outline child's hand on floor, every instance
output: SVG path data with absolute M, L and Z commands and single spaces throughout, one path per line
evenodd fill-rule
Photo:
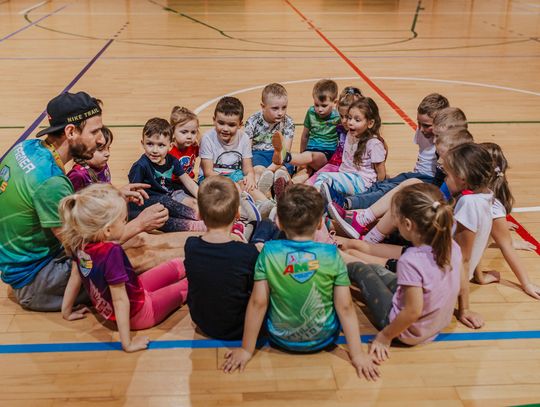
M 68 315 L 67 316 L 63 316 L 65 320 L 72 321 L 82 319 L 86 317 L 86 313 L 90 311 L 88 307 L 84 306 L 72 310 L 72 312 Z
M 540 287 L 532 283 L 527 283 L 523 288 L 524 291 L 529 295 L 534 298 L 538 300 L 540 300 Z
M 484 321 L 480 314 L 474 312 L 469 310 L 464 310 L 459 313 L 458 317 L 459 321 L 469 328 L 476 329 L 483 327 L 484 323 Z
M 125 346 L 123 344 L 123 350 L 126 352 L 130 353 L 146 349 L 148 346 L 149 342 L 149 338 L 146 336 L 139 336 L 134 338 L 133 338 L 129 344 Z
M 529 242 L 521 240 L 512 239 L 512 245 L 515 250 L 535 251 L 536 251 L 537 247 L 533 244 Z
M 380 376 L 379 368 L 377 367 L 376 362 L 371 355 L 361 352 L 353 358 L 351 358 L 351 364 L 355 367 L 358 377 L 365 377 L 369 381 L 376 381 Z
M 227 352 L 225 356 L 226 361 L 223 363 L 222 368 L 225 373 L 231 373 L 238 369 L 240 373 L 243 371 L 248 361 L 251 359 L 252 355 L 251 353 L 242 348 L 238 348 Z
M 390 351 L 391 339 L 389 339 L 380 331 L 374 339 L 369 346 L 369 354 L 374 356 L 378 362 L 383 362 L 388 359 L 389 359 L 390 355 Z

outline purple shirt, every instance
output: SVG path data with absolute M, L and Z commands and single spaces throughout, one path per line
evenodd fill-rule
M 76 163 L 67 175 L 73 185 L 74 189 L 76 192 L 85 187 L 93 183 L 111 183 L 111 177 L 108 165 L 106 164 L 104 168 L 98 171 L 87 166 L 84 166 Z
M 130 303 L 130 318 L 138 313 L 144 304 L 145 293 L 123 249 L 119 244 L 111 242 L 101 242 L 99 243 L 90 243 L 85 246 L 84 251 L 80 250 L 76 260 L 83 284 L 88 293 L 95 308 L 105 319 L 115 321 L 113 302 L 109 286 L 124 283 Z
M 440 331 L 450 324 L 460 289 L 460 274 L 462 257 L 460 248 L 456 242 L 452 240 L 452 250 L 450 266 L 444 271 L 436 264 L 432 248 L 426 245 L 410 248 L 399 258 L 397 266 L 397 279 L 398 287 L 392 301 L 392 308 L 388 317 L 392 322 L 404 307 L 404 295 L 403 286 L 413 286 L 422 288 L 423 296 L 423 308 L 420 318 L 399 335 L 399 340 L 407 344 L 412 345 L 432 341 Z

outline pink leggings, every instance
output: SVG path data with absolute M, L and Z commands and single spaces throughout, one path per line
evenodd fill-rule
M 149 270 L 138 276 L 138 278 L 145 292 L 145 300 L 142 309 L 130 319 L 130 326 L 132 330 L 146 329 L 155 326 L 161 322 L 172 312 L 181 306 L 186 300 L 188 288 L 188 282 L 186 278 L 184 265 L 182 260 L 178 258 L 164 263 Z

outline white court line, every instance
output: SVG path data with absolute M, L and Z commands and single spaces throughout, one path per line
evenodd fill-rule
M 24 14 L 47 3 L 47 1 L 42 1 L 42 2 L 35 5 L 29 7 L 17 13 L 20 15 Z
M 536 96 L 540 96 L 540 92 L 535 92 L 527 90 L 482 83 L 466 81 L 452 80 L 429 78 L 407 77 L 389 77 L 387 76 L 383 77 L 373 76 L 372 79 L 377 80 L 390 80 L 413 81 L 420 81 L 444 83 L 466 85 L 489 88 L 510 91 L 520 93 L 528 94 Z M 266 84 L 246 88 L 231 92 L 212 99 L 202 104 L 193 111 L 198 114 L 209 106 L 216 102 L 224 96 L 232 96 L 250 91 L 264 88 Z M 317 82 L 320 78 L 310 78 L 312 79 L 307 79 L 279 82 L 282 84 L 292 84 L 312 82 Z M 335 77 L 330 79 L 339 80 L 359 80 L 358 76 L 354 76 L 350 77 Z
M 533 207 L 512 208 L 512 213 L 520 213 L 535 212 L 539 212 L 540 210 L 540 206 L 537 206 Z

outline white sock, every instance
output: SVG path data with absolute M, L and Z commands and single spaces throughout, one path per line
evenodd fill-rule
M 356 216 L 356 220 L 363 226 L 367 226 L 368 225 L 376 220 L 376 217 L 370 207 L 367 209 L 358 211 Z
M 374 243 L 379 243 L 383 241 L 385 237 L 377 228 L 376 226 L 370 230 L 364 237 L 363 240 L 367 242 Z

